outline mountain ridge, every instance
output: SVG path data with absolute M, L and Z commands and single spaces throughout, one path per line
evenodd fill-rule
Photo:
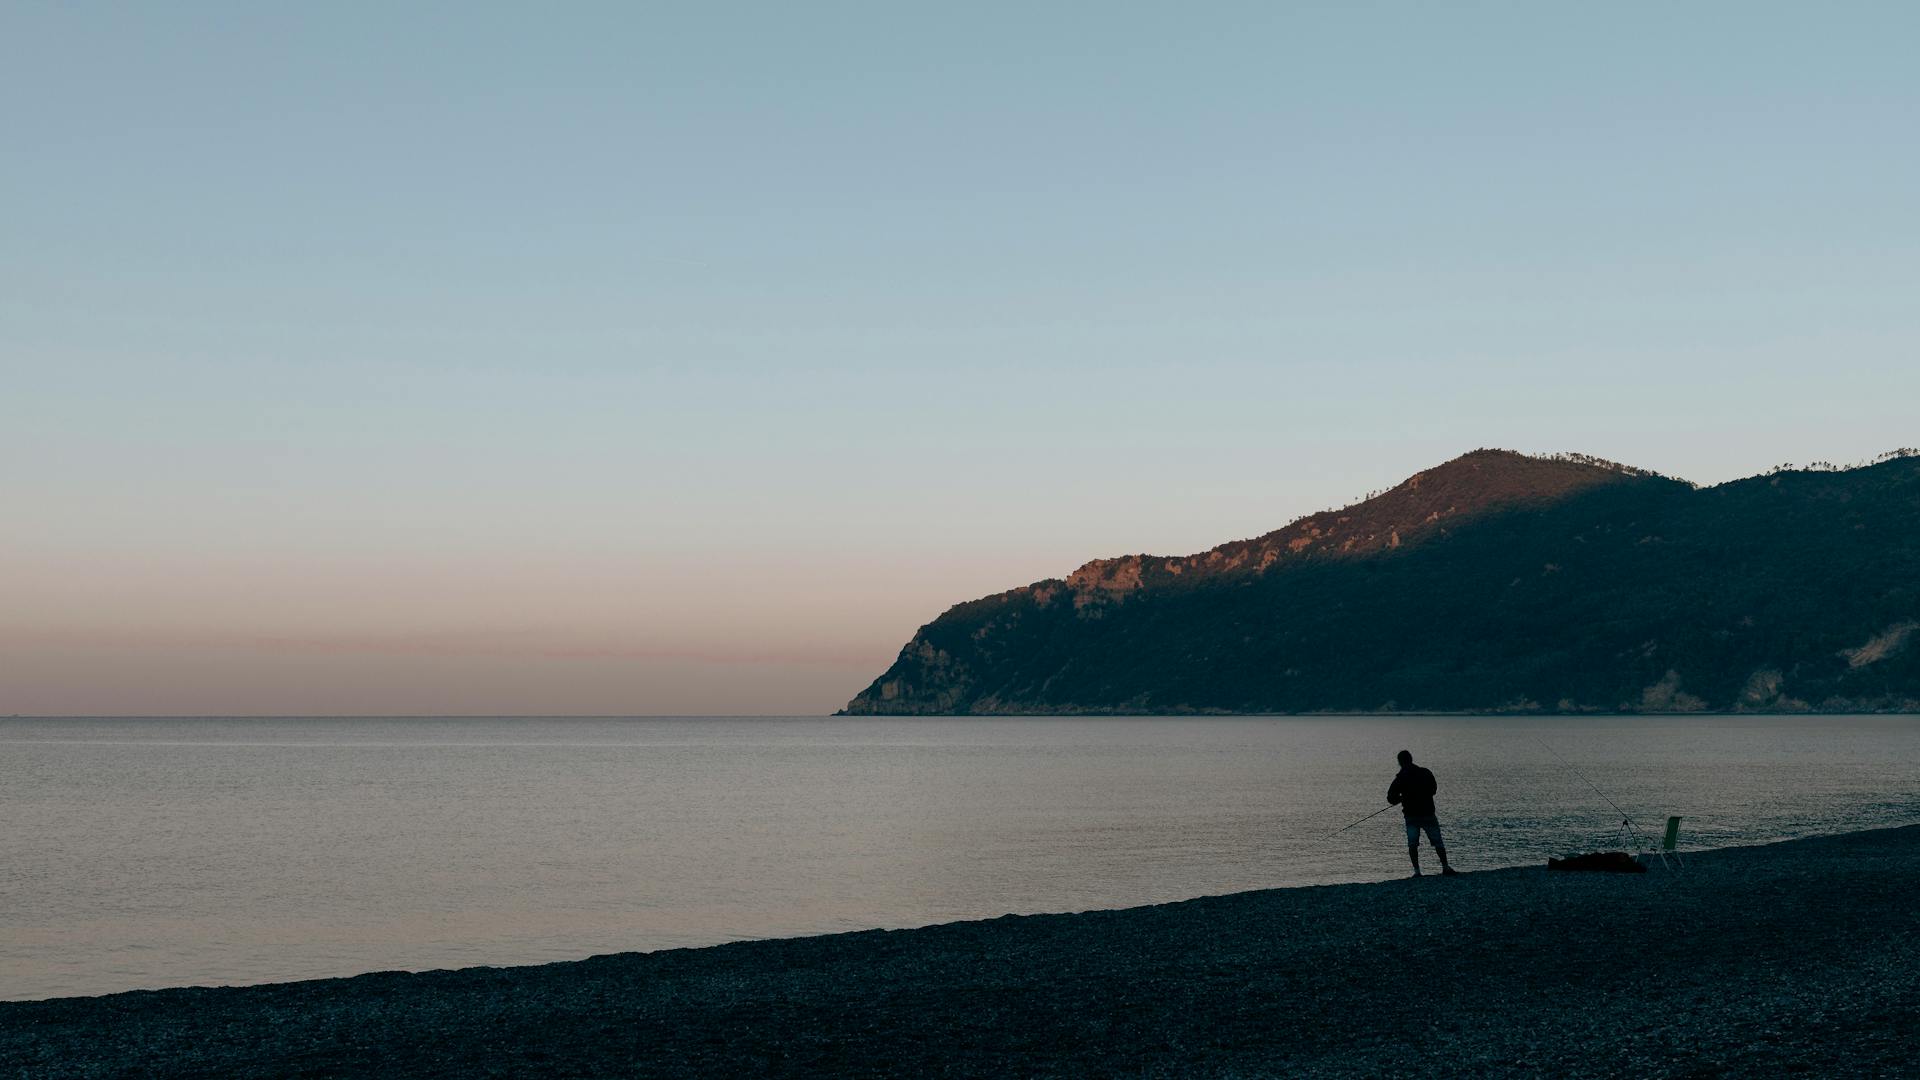
M 916 632 L 890 667 L 842 709 L 847 714 L 1423 711 L 1631 712 L 1920 708 L 1920 649 L 1907 648 L 1920 624 L 1920 553 L 1911 537 L 1920 521 L 1920 462 L 1904 449 L 1854 469 L 1788 469 L 1703 488 L 1654 472 L 1576 454 L 1538 457 L 1485 448 L 1462 455 L 1350 506 L 1304 516 L 1274 531 L 1185 556 L 1130 555 L 1089 561 L 1070 573 L 955 605 Z M 1852 637 L 1814 658 L 1807 644 L 1775 641 L 1814 633 Z M 1718 624 L 1726 604 L 1764 613 L 1731 630 Z M 1567 692 L 1553 692 L 1547 672 L 1563 668 Z M 1808 557 L 1823 542 L 1838 562 Z M 1822 589 L 1841 597 L 1837 607 L 1821 604 Z M 1746 637 L 1751 657 L 1724 642 Z M 1728 672 L 1752 661 L 1738 681 Z

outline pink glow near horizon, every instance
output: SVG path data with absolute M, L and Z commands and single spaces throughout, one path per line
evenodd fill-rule
M 702 564 L 662 559 L 558 561 L 544 568 L 466 560 L 410 566 L 397 561 L 209 561 L 182 557 L 46 558 L 9 564 L 9 602 L 0 620 L 0 712 L 29 714 L 734 713 L 818 713 L 835 709 L 885 667 L 913 629 L 962 596 L 1023 582 L 1015 560 L 957 561 L 938 576 L 909 560 L 849 559 L 817 555 Z

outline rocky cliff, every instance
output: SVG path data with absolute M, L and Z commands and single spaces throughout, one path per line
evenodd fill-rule
M 1312 515 L 1262 536 L 1179 557 L 1136 555 L 1091 561 L 1072 573 L 956 606 L 919 630 L 890 668 L 846 706 L 854 714 L 1258 712 L 1421 710 L 1612 711 L 1920 709 L 1920 516 L 1920 459 L 1900 457 L 1852 470 L 1788 470 L 1708 488 L 1579 455 L 1544 458 L 1482 449 L 1440 465 L 1348 508 Z

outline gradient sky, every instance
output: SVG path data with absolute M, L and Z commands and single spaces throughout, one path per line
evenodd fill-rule
M 83 5 L 11 2 L 0 14 L 0 713 L 734 713 L 827 711 L 865 686 L 915 628 L 952 603 L 1124 552 L 1184 553 L 1265 531 L 1479 446 L 1581 450 L 1713 483 L 1789 461 L 1854 460 L 1920 440 L 1920 4 L 1648 4 L 1113 4 Z

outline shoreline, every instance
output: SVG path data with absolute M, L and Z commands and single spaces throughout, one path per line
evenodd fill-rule
M 989 711 L 959 713 L 935 713 L 870 711 L 850 712 L 843 710 L 828 714 L 828 718 L 875 719 L 1112 718 L 1207 719 L 1225 718 L 1460 717 L 1557 719 L 1561 718 L 1704 717 L 1920 716 L 1920 703 L 1901 708 L 1823 707 L 1800 709 L 1581 710 L 1466 709 L 1462 710 L 1415 709 L 1411 710 L 1310 710 L 1286 712 L 1256 712 L 1196 709 L 1184 711 L 1135 712 L 1119 710 L 1090 709 L 1037 712 Z
M 1315 710 L 1284 712 L 1259 712 L 1216 710 L 1162 711 L 1083 710 L 1026 712 L 990 711 L 955 713 L 836 711 L 816 714 L 769 713 L 765 714 L 497 714 L 367 713 L 329 714 L 299 713 L 265 714 L 130 713 L 126 714 L 6 714 L 0 720 L 577 720 L 707 720 L 1137 718 L 1174 719 L 1360 717 L 1607 718 L 1655 717 L 1659 718 L 1907 716 L 1920 717 L 1920 702 L 1909 708 L 1815 707 L 1803 709 L 1590 710 L 1505 709 Z
M 1072 1075 L 1085 1073 L 1259 1075 L 1738 1075 L 1794 1071 L 1869 1074 L 1920 1070 L 1920 824 L 1688 853 L 1685 872 L 1574 874 L 1519 867 L 1416 880 L 1258 890 L 1149 906 L 742 942 L 509 968 L 480 967 L 222 988 L 180 988 L 0 1004 L 0 1061 L 29 1076 L 178 1075 L 478 1075 L 550 1072 L 568 1075 Z

